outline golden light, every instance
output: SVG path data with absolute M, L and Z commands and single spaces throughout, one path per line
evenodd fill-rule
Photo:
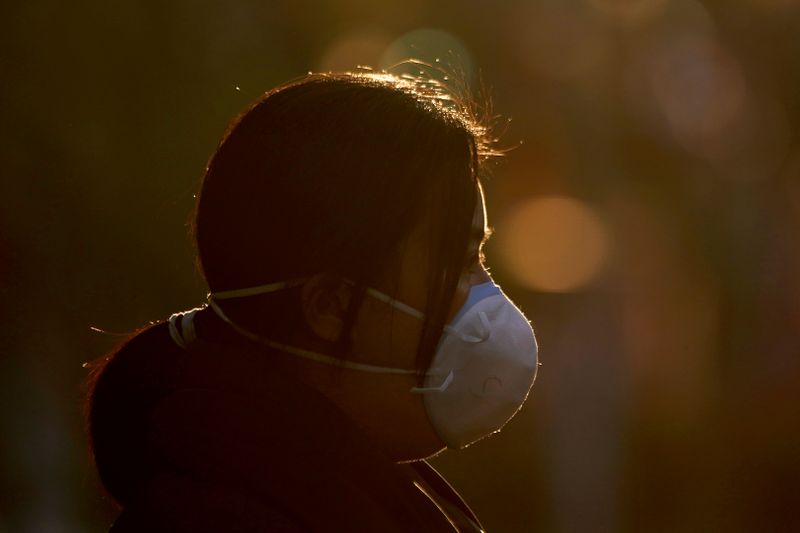
M 663 12 L 667 4 L 667 0 L 589 0 L 589 4 L 598 11 L 602 13 L 615 21 L 627 25 L 638 25 L 648 22 Z
M 754 7 L 766 10 L 785 10 L 800 8 L 800 0 L 750 0 L 750 2 Z
M 374 28 L 363 28 L 355 32 L 344 35 L 329 45 L 319 60 L 318 70 L 323 72 L 332 71 L 351 71 L 361 66 L 377 67 L 383 53 L 391 41 L 390 37 L 380 29 Z
M 518 12 L 510 19 L 509 36 L 514 42 L 514 49 L 519 55 L 520 62 L 533 71 L 536 76 L 560 81 L 571 80 L 584 77 L 599 71 L 606 65 L 610 56 L 610 44 L 608 32 L 604 28 L 593 11 L 557 2 L 524 2 L 519 5 Z
M 549 292 L 569 292 L 581 289 L 593 281 L 607 261 L 609 254 L 609 234 L 605 223 L 587 204 L 576 199 L 563 196 L 549 196 L 525 200 L 510 210 L 497 226 L 498 251 L 505 267 L 517 282 L 529 288 Z
M 460 39 L 450 33 L 434 28 L 420 28 L 407 33 L 398 38 L 387 47 L 380 60 L 380 67 L 388 69 L 410 58 L 421 60 L 435 66 L 438 65 L 457 76 L 463 75 L 467 80 L 471 77 L 474 69 L 470 53 Z M 411 65 L 406 65 L 391 70 L 396 73 L 405 72 L 415 75 L 420 74 L 419 67 Z M 424 69 L 424 74 L 436 77 L 441 77 L 429 69 Z

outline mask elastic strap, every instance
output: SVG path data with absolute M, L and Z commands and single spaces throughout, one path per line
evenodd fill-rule
M 399 369 L 346 361 L 307 350 L 287 345 L 266 339 L 238 325 L 229 318 L 214 300 L 231 299 L 273 292 L 285 288 L 302 284 L 309 278 L 299 278 L 294 280 L 278 282 L 240 289 L 211 292 L 207 295 L 209 306 L 219 317 L 233 328 L 239 334 L 253 341 L 290 354 L 318 362 L 335 366 L 374 373 L 410 375 L 427 375 L 427 372 L 417 370 Z M 424 319 L 424 313 L 375 289 L 367 288 L 366 292 L 375 298 L 386 303 L 402 312 L 420 320 Z M 447 389 L 454 378 L 452 370 L 440 386 L 434 387 L 415 387 L 410 390 L 414 393 L 435 392 L 442 392 Z M 445 325 L 445 329 L 461 337 L 460 333 Z M 355 285 L 354 281 L 344 278 L 346 282 Z
M 287 281 L 275 282 L 246 288 L 212 292 L 208 293 L 208 298 L 217 300 L 232 299 L 274 292 L 286 288 L 299 285 L 305 282 L 309 278 L 305 277 Z M 420 319 L 424 319 L 424 314 L 418 310 L 375 289 L 367 288 L 366 292 L 375 298 L 386 303 L 395 308 L 413 317 Z M 355 286 L 355 282 L 344 277 L 344 281 Z
M 268 293 L 274 292 L 278 290 L 299 285 L 309 278 L 298 278 L 293 280 L 270 283 L 246 288 L 222 291 L 215 291 L 208 294 L 209 298 L 213 298 L 219 300 L 228 299 L 232 299 Z
M 491 327 L 488 318 L 485 313 L 481 312 L 479 318 L 482 328 L 479 336 L 466 334 L 456 329 L 449 325 L 444 325 L 444 331 L 459 338 L 463 341 L 471 343 L 478 343 L 487 340 L 490 335 Z M 424 320 L 425 314 L 414 308 L 406 304 L 372 288 L 368 288 L 366 292 L 373 297 L 411 316 L 420 320 Z M 500 293 L 493 291 L 489 294 L 484 295 L 479 299 L 483 299 Z M 493 282 L 489 282 L 478 286 L 489 285 L 493 288 L 496 288 Z
M 415 393 L 440 392 L 444 392 L 450 385 L 454 378 L 454 372 L 451 370 L 441 385 L 434 387 L 415 387 L 410 390 L 410 392 Z
M 391 306 L 413 317 L 421 320 L 424 319 L 425 314 L 418 310 L 375 289 L 369 288 L 365 291 L 375 298 L 386 303 Z
M 419 320 L 423 320 L 425 316 L 422 312 L 404 303 L 374 289 L 368 288 L 366 292 L 373 297 Z M 481 319 L 484 329 L 481 336 L 479 337 L 463 333 L 454 328 L 449 325 L 445 325 L 443 329 L 447 333 L 455 336 L 466 342 L 475 343 L 485 341 L 489 335 L 489 326 L 484 312 L 482 314 Z M 440 390 L 437 386 L 429 390 Z
M 417 370 L 391 368 L 354 362 L 350 361 L 346 361 L 307 350 L 266 339 L 238 325 L 230 319 L 213 299 L 209 299 L 209 306 L 219 317 L 233 328 L 239 334 L 253 341 L 283 352 L 317 362 L 340 367 L 369 372 L 383 374 L 420 375 L 425 373 Z

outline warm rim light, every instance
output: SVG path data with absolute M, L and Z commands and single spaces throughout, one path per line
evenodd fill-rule
M 589 206 L 579 200 L 562 196 L 551 196 L 530 199 L 522 202 L 508 212 L 498 229 L 499 254 L 509 272 L 521 284 L 532 289 L 550 292 L 570 292 L 584 287 L 594 279 L 607 261 L 609 249 L 609 239 L 605 224 Z
M 444 67 L 446 71 L 454 73 L 459 76 L 463 74 L 465 79 L 469 79 L 474 71 L 474 67 L 470 53 L 465 45 L 459 38 L 452 34 L 436 28 L 425 27 L 413 30 L 399 37 L 388 46 L 382 55 L 379 66 L 394 73 L 397 65 L 410 58 L 415 58 L 426 62 Z M 413 75 L 422 74 L 415 68 L 411 68 Z M 424 71 L 428 75 L 436 75 L 435 69 L 431 71 Z

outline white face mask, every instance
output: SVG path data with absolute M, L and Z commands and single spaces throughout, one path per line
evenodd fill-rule
M 410 392 L 423 394 L 426 413 L 439 437 L 450 448 L 462 448 L 501 429 L 516 413 L 524 402 L 537 374 L 537 344 L 532 328 L 523 314 L 492 281 L 471 287 L 467 300 L 445 330 L 425 377 L 424 386 L 412 388 Z M 303 282 L 299 280 L 294 282 L 282 282 L 243 289 L 209 293 L 209 304 L 214 312 L 243 336 L 281 351 L 319 362 L 367 372 L 395 374 L 422 374 L 417 370 L 391 368 L 346 361 L 265 339 L 231 321 L 215 301 L 271 292 Z M 195 336 L 191 321 L 196 309 L 184 314 L 178 313 L 170 317 L 170 332 L 174 340 L 183 347 L 191 340 L 185 335 Z M 409 315 L 422 319 L 423 313 L 374 289 L 367 289 L 367 293 Z M 183 337 L 175 324 L 180 317 Z

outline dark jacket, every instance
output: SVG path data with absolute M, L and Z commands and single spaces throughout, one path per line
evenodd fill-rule
M 172 342 L 164 322 L 138 335 L 105 366 L 95 386 L 90 414 L 91 431 L 96 463 L 103 483 L 123 509 L 111 532 L 154 531 L 194 532 L 215 531 L 245 532 L 354 531 L 401 532 L 479 531 L 478 520 L 450 486 L 425 462 L 396 464 L 373 445 L 348 417 L 319 393 L 271 366 L 271 354 L 244 341 L 232 346 L 210 339 L 194 341 L 185 351 Z

